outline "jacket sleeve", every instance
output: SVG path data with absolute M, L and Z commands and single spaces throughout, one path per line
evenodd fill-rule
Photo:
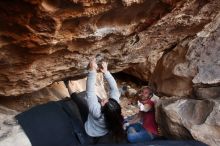
M 117 86 L 117 84 L 115 80 L 109 71 L 108 70 L 105 74 L 104 72 L 104 76 L 107 81 L 110 88 L 110 98 L 116 99 L 115 100 L 119 103 L 120 102 L 119 97 L 120 99 L 120 94 L 119 90 Z
M 93 117 L 98 118 L 101 116 L 101 106 L 96 95 L 95 89 L 96 77 L 96 71 L 89 71 L 87 79 L 86 88 L 87 102 L 89 110 L 89 112 Z

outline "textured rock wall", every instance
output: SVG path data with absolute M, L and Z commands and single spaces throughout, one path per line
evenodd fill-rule
M 210 91 L 211 93 L 213 91 L 218 93 L 218 86 L 220 78 L 220 66 L 219 61 L 220 49 L 220 12 L 212 22 L 205 26 L 205 27 L 202 31 L 198 32 L 196 36 L 186 39 L 179 44 L 172 50 L 168 53 L 164 54 L 160 61 L 159 61 L 156 69 L 155 70 L 151 80 L 152 84 L 156 84 L 159 91 L 169 95 L 188 96 L 192 94 L 192 91 L 199 95 L 203 91 L 199 88 L 206 88 L 206 93 L 208 92 L 207 88 L 211 88 Z
M 171 11 L 176 2 L 171 3 L 166 1 L 153 0 L 147 1 L 140 0 L 86 1 L 56 0 L 39 0 L 35 1 L 27 0 L 14 0 L 10 1 L 0 1 L 0 45 L 1 49 L 0 58 L 0 95 L 8 96 L 11 95 L 18 95 L 35 91 L 40 89 L 50 84 L 55 81 L 62 80 L 63 78 L 72 77 L 85 74 L 85 70 L 88 63 L 89 58 L 98 54 L 99 58 L 108 60 L 112 71 L 119 71 L 129 67 L 133 64 L 146 61 L 145 56 L 147 51 L 146 47 L 147 43 L 145 41 L 147 34 L 143 33 L 139 37 L 139 33 L 155 23 L 163 16 Z
M 161 125 L 162 132 L 166 135 L 177 138 L 190 138 L 191 136 L 196 139 L 204 142 L 209 145 L 218 146 L 220 143 L 219 117 L 220 119 L 219 110 L 219 104 L 220 94 L 219 90 L 220 66 L 219 62 L 220 50 L 220 12 L 213 20 L 212 22 L 206 25 L 202 31 L 198 32 L 196 36 L 190 37 L 186 39 L 169 52 L 163 55 L 163 56 L 158 63 L 151 79 L 151 83 L 154 84 L 158 92 L 171 96 L 175 96 L 175 98 L 171 97 L 163 99 L 158 107 L 157 119 L 159 124 Z M 178 132 L 180 128 L 182 132 Z
M 164 99 L 159 102 L 162 102 L 158 105 L 157 112 L 157 120 L 160 126 L 162 133 L 168 137 L 172 138 L 183 139 L 191 139 L 192 137 L 209 145 L 214 146 L 218 146 L 220 142 L 219 121 L 220 116 L 218 110 L 219 112 L 219 102 L 215 101 L 206 100 L 184 99 L 179 99 L 179 97 L 174 97 L 176 98 L 168 99 Z
M 191 41 L 195 35 L 204 29 L 205 25 L 211 23 L 220 11 L 220 5 L 219 7 L 220 2 L 218 0 L 214 1 L 200 0 L 193 0 L 191 1 L 183 1 L 179 2 L 173 10 L 165 16 L 163 17 L 153 25 L 149 27 L 146 31 L 144 31 L 139 34 L 140 38 L 145 37 L 144 41 L 146 42 L 146 50 L 148 50 L 146 57 L 146 61 L 143 63 L 133 67 L 132 70 L 135 70 L 135 75 L 141 78 L 141 79 L 150 80 L 151 76 L 154 72 L 157 62 L 161 58 L 163 54 L 166 54 L 172 50 L 178 45 L 185 41 L 188 38 L 192 36 Z M 130 73 L 130 68 L 129 71 Z
M 220 0 L 110 0 L 91 1 L 85 0 L 38 0 L 34 1 L 28 0 L 9 0 L 0 2 L 0 95 L 5 96 L 15 96 L 36 91 L 65 78 L 75 78 L 82 77 L 87 73 L 86 69 L 89 59 L 96 56 L 99 61 L 103 59 L 108 60 L 111 72 L 123 71 L 136 76 L 143 80 L 147 81 L 157 89 L 158 93 L 170 97 L 163 99 L 157 109 L 157 118 L 158 122 L 161 126 L 162 132 L 167 136 L 173 138 L 194 138 L 210 145 L 219 145 L 220 141 L 219 124 L 219 102 L 220 94 L 219 90 L 220 74 L 219 56 L 220 52 Z M 8 102 L 8 97 L 1 97 L 1 102 Z M 40 100 L 43 95 L 37 95 L 35 100 Z M 47 88 L 43 89 L 47 93 Z M 29 105 L 24 105 L 27 109 Z M 20 103 L 15 100 L 14 103 Z
M 52 0 L 24 1 L 13 0 L 11 1 L 0 1 L 0 40 L 1 44 L 0 65 L 0 95 L 8 96 L 29 93 L 40 89 L 54 82 L 64 78 L 82 75 L 86 73 L 85 69 L 89 59 L 93 56 L 99 55 L 99 59 L 105 59 L 109 61 L 111 70 L 116 72 L 131 67 L 128 71 L 145 80 L 149 79 L 163 53 L 173 48 L 187 37 L 194 36 L 197 32 L 201 31 L 206 24 L 212 21 L 218 12 L 219 8 L 219 1 L 195 0 L 191 1 L 187 0 L 154 0 L 146 1 L 142 0 L 104 1 L 80 1 L 60 0 L 50 1 Z M 144 64 L 136 65 L 141 62 Z

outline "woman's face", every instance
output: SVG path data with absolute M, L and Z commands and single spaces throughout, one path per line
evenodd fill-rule
M 139 94 L 139 96 L 142 100 L 145 99 L 150 98 L 150 90 L 148 89 L 143 89 Z

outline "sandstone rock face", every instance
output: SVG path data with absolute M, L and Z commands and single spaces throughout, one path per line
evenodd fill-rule
M 133 66 L 138 63 L 143 62 L 145 63 L 137 66 L 133 69 L 141 71 L 134 73 L 141 78 L 148 80 L 154 70 L 158 60 L 163 55 L 164 51 L 174 47 L 186 37 L 194 35 L 201 30 L 207 23 L 211 22 L 216 15 L 219 9 L 219 1 L 193 0 L 195 1 L 179 0 L 146 1 L 140 0 L 106 1 L 80 1 L 60 0 L 50 1 L 52 0 L 22 1 L 15 0 L 0 2 L 0 21 L 0 38 L 1 46 L 0 63 L 1 67 L 0 74 L 1 83 L 0 94 L 5 96 L 29 93 L 40 89 L 56 81 L 69 77 L 73 77 L 86 74 L 86 67 L 90 58 L 98 55 L 100 60 L 104 59 L 109 61 L 111 70 L 117 72 Z M 141 67 L 146 64 L 146 67 Z
M 3 106 L 0 106 L 0 118 L 1 120 L 0 125 L 1 129 L 0 134 L 0 146 L 7 146 L 18 145 L 27 146 L 31 146 L 31 144 L 29 140 L 24 132 L 20 126 L 16 121 L 14 118 L 14 117 L 18 112 L 15 111 L 7 108 Z
M 215 102 L 207 100 L 184 99 L 172 98 L 174 99 L 165 99 L 161 100 L 159 105 L 158 106 L 158 113 L 161 113 L 157 115 L 158 123 L 163 126 L 160 127 L 163 134 L 168 135 L 171 137 L 182 139 L 184 138 L 187 139 L 192 137 L 209 145 L 211 145 L 215 146 L 219 145 L 220 140 L 219 123 L 219 118 L 220 116 L 218 110 L 219 112 L 219 102 Z
M 151 26 L 145 31 L 142 33 L 147 34 L 146 37 L 147 44 L 146 49 L 148 49 L 146 56 L 146 62 L 134 67 L 134 70 L 138 69 L 139 75 L 146 75 L 140 77 L 146 80 L 150 80 L 152 73 L 153 75 L 157 63 L 163 54 L 166 54 L 180 44 L 185 41 L 186 38 L 192 37 L 191 41 L 195 35 L 204 29 L 205 25 L 212 22 L 214 20 L 220 9 L 219 6 L 219 1 L 206 1 L 194 0 L 192 1 L 182 1 L 178 3 L 171 13 L 169 13 L 158 21 L 158 22 Z M 138 73 L 134 73 L 135 76 Z
M 203 30 L 197 33 L 197 35 L 192 38 L 188 38 L 183 41 L 172 50 L 168 53 L 164 54 L 158 63 L 153 75 L 151 79 L 152 84 L 156 84 L 158 91 L 164 93 L 168 95 L 185 96 L 190 96 L 194 90 L 196 93 L 200 88 L 200 87 L 204 88 L 213 87 L 218 87 L 220 75 L 220 66 L 219 61 L 220 49 L 220 12 L 212 22 L 206 25 Z
M 192 83 L 191 78 L 183 77 L 179 76 L 174 74 L 174 69 L 177 64 L 183 63 L 185 59 L 186 49 L 184 46 L 180 46 L 180 45 L 168 53 L 164 55 L 163 56 L 158 62 L 158 63 L 153 75 L 151 77 L 151 84 L 154 85 L 158 92 L 162 92 L 162 93 L 170 96 L 175 95 L 181 96 L 188 95 L 192 92 Z
M 1 49 L 0 60 L 0 83 L 1 81 L 0 95 L 8 96 L 11 95 L 18 95 L 35 91 L 40 89 L 50 84 L 55 81 L 61 80 L 68 77 L 74 77 L 80 75 L 85 75 L 88 62 L 92 57 L 98 55 L 100 60 L 104 59 L 109 61 L 110 67 L 112 71 L 119 71 L 129 67 L 131 64 L 136 63 L 144 62 L 147 42 L 145 42 L 147 34 L 142 32 L 139 37 L 139 33 L 155 23 L 163 16 L 171 11 L 176 2 L 170 3 L 165 1 L 153 0 L 148 1 L 136 0 L 126 0 L 120 1 L 116 0 L 110 1 L 95 1 L 47 0 L 39 0 L 35 1 L 27 0 L 15 0 L 11 1 L 0 1 L 0 44 Z
M 188 138 L 193 137 L 193 138 L 204 142 L 209 145 L 220 145 L 219 117 L 219 97 L 220 99 L 219 86 L 220 69 L 219 60 L 220 46 L 219 42 L 220 38 L 220 12 L 213 20 L 213 21 L 205 26 L 203 30 L 197 33 L 196 36 L 186 38 L 173 49 L 162 56 L 157 65 L 153 75 L 151 77 L 151 84 L 155 86 L 159 92 L 171 96 L 175 96 L 175 98 L 162 100 L 157 113 L 158 122 L 163 126 L 161 128 L 166 136 L 180 138 Z M 179 132 L 180 128 L 182 132 Z
M 67 90 L 64 88 L 62 83 L 53 83 L 66 78 L 77 78 L 86 76 L 88 62 L 92 57 L 96 57 L 99 62 L 106 59 L 109 63 L 109 67 L 112 72 L 124 71 L 146 81 L 156 88 L 159 93 L 169 96 L 175 96 L 175 99 L 162 100 L 157 113 L 157 119 L 161 126 L 162 132 L 169 137 L 181 138 L 194 138 L 210 145 L 219 145 L 219 102 L 220 94 L 219 90 L 220 76 L 220 0 L 214 0 L 110 0 L 73 0 L 38 0 L 34 1 L 28 0 L 9 0 L 0 2 L 0 95 L 5 97 L 0 98 L 1 103 L 17 111 L 22 111 L 33 106 L 32 102 L 40 104 L 53 100 L 58 100 L 68 96 Z M 82 85 L 73 84 L 80 91 L 85 89 L 85 80 L 82 80 Z M 33 94 L 27 94 L 32 99 L 17 97 L 7 97 L 21 95 L 25 97 L 27 92 Z M 20 103 L 22 108 L 17 108 Z M 103 86 L 99 89 L 104 91 Z M 39 90 L 41 92 L 33 92 Z

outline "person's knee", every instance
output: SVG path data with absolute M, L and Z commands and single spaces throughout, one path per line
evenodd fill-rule
M 128 134 L 127 137 L 127 139 L 129 143 L 136 143 L 137 141 L 138 140 L 136 136 L 132 134 Z
M 143 132 L 129 132 L 131 133 L 127 133 L 127 138 L 128 142 L 132 143 L 143 142 L 144 142 L 145 136 L 144 137 Z
M 146 131 L 142 130 L 142 131 L 134 133 L 127 133 L 127 138 L 128 142 L 133 143 L 144 142 L 154 140 L 152 138 Z
M 129 127 L 127 130 L 128 135 L 129 134 L 134 133 L 136 133 L 136 131 L 134 127 Z
M 140 135 L 128 135 L 127 138 L 128 142 L 131 143 L 139 143 L 147 141 L 145 137 Z

